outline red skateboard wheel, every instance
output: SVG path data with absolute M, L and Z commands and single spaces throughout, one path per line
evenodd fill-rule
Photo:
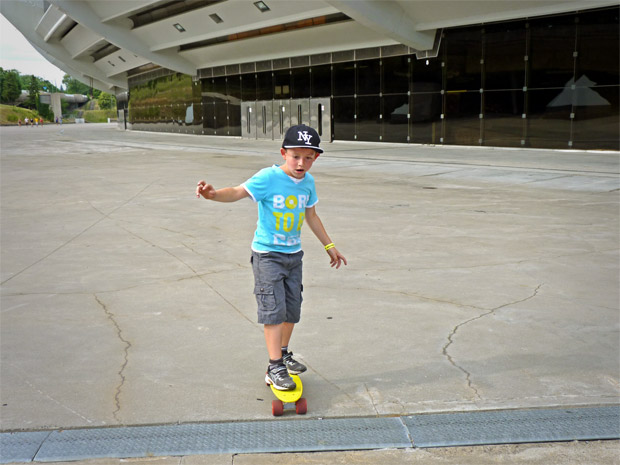
M 298 414 L 302 414 L 302 415 L 307 413 L 307 400 L 304 398 L 300 398 L 296 403 L 296 413 Z
M 283 415 L 284 411 L 284 405 L 282 401 L 278 400 L 273 400 L 272 403 L 272 415 L 275 416 L 279 416 Z

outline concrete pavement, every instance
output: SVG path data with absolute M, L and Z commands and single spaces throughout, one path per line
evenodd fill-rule
M 619 391 L 619 153 L 336 143 L 328 144 L 313 168 L 320 200 L 317 209 L 331 237 L 350 262 L 345 269 L 331 270 L 325 252 L 309 231 L 304 232 L 305 267 L 303 316 L 291 347 L 310 368 L 304 379 L 311 418 L 398 415 L 442 411 L 617 404 Z M 266 359 L 261 327 L 256 322 L 249 248 L 256 218 L 254 203 L 218 204 L 194 198 L 196 180 L 205 179 L 219 187 L 241 183 L 259 169 L 279 162 L 279 142 L 117 131 L 114 125 L 52 125 L 39 128 L 2 128 L 1 283 L 1 426 L 2 431 L 190 422 L 270 419 L 271 395 L 262 382 Z

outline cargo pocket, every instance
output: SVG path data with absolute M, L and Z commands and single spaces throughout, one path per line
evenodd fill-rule
M 276 303 L 273 285 L 256 285 L 254 291 L 256 298 L 259 312 L 265 312 L 272 313 L 276 308 Z

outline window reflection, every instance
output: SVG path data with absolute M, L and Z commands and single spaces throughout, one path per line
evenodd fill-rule
M 372 141 L 377 142 L 381 140 L 381 120 L 380 116 L 381 112 L 380 105 L 380 100 L 379 96 L 365 96 L 357 98 L 356 140 L 363 141 Z
M 560 106 L 549 106 L 550 102 L 554 100 L 560 91 L 557 89 L 543 89 L 541 90 L 528 90 L 526 94 L 527 115 L 526 124 L 527 145 L 532 147 L 551 148 L 567 148 L 570 138 L 571 116 L 571 109 L 570 105 Z
M 442 50 L 440 50 L 438 58 L 424 59 L 420 60 L 412 59 L 412 83 L 411 90 L 413 93 L 424 92 L 438 92 L 442 90 L 443 76 L 443 72 L 444 68 L 442 56 L 443 56 Z
M 443 143 L 462 145 L 476 145 L 480 144 L 481 134 L 480 122 L 481 106 L 481 96 L 480 92 L 452 91 L 454 92 L 447 92 L 445 96 L 446 103 L 444 117 L 444 138 Z
M 291 94 L 292 98 L 297 99 L 302 98 L 306 98 L 310 97 L 310 68 L 306 67 L 304 68 L 296 68 L 292 70 L 291 81 Z
M 488 90 L 517 89 L 521 90 L 525 85 L 525 71 L 526 39 L 526 22 L 519 21 L 489 26 L 485 26 L 483 38 L 484 42 L 484 78 L 483 89 Z
M 230 76 L 226 78 L 227 91 L 227 95 L 231 96 L 232 98 L 237 100 L 241 99 L 241 81 L 240 76 Z
M 443 95 L 439 92 L 428 92 L 424 93 L 414 93 L 411 97 L 411 131 L 410 142 L 426 144 L 439 144 L 442 136 L 443 120 L 441 119 L 443 100 Z
M 577 76 L 586 75 L 599 86 L 612 85 L 616 86 L 620 81 L 620 63 L 619 8 L 590 12 L 586 12 L 578 14 L 578 21 L 577 30 L 578 34 L 576 72 Z
M 274 98 L 273 91 L 273 85 L 272 72 L 271 71 L 267 72 L 256 73 L 257 93 L 257 100 L 270 100 Z
M 333 96 L 346 96 L 355 94 L 355 67 L 353 62 L 349 62 L 347 63 L 339 63 L 333 65 Z
M 384 94 L 405 94 L 409 91 L 410 73 L 409 64 L 410 60 L 410 56 L 399 56 L 395 57 L 390 57 L 382 59 L 382 70 L 381 89 Z
M 200 127 L 202 123 L 202 111 L 200 103 L 200 86 L 192 81 L 191 76 L 175 73 L 161 77 L 130 87 L 130 99 L 128 107 L 128 119 L 133 128 L 140 129 L 153 129 L 176 132 L 201 132 Z
M 491 146 L 504 146 L 517 147 L 521 146 L 524 138 L 524 94 L 521 88 L 520 90 L 494 91 L 485 91 L 483 95 L 484 109 L 483 131 L 484 135 L 483 144 Z
M 310 95 L 313 97 L 328 97 L 332 95 L 332 76 L 331 65 L 312 66 L 310 70 L 311 80 L 311 90 Z
M 273 73 L 274 90 L 273 94 L 275 99 L 291 98 L 291 77 L 290 72 L 287 68 L 286 70 L 280 70 Z
M 603 97 L 593 88 L 597 84 L 589 79 L 584 75 L 577 80 L 571 79 L 567 82 L 561 91 L 552 101 L 548 103 L 548 107 L 575 106 L 609 106 L 610 102 Z
M 575 19 L 573 15 L 530 20 L 528 29 L 529 33 L 528 72 L 528 77 L 526 85 L 530 88 L 538 88 L 563 87 L 565 82 L 573 77 L 574 65 L 574 51 L 576 32 Z
M 249 74 L 241 74 L 241 97 L 243 101 L 252 101 L 256 100 L 256 77 L 254 73 Z
M 225 99 L 228 92 L 227 89 L 227 79 L 224 75 L 220 77 L 213 78 L 213 87 L 212 91 L 213 95 L 216 99 Z
M 406 93 L 401 95 L 392 95 L 383 97 L 383 136 L 382 140 L 388 142 L 400 142 L 404 143 L 408 141 L 408 131 L 410 110 L 409 107 L 409 98 Z
M 381 83 L 381 71 L 380 60 L 376 59 L 377 60 L 372 60 L 358 61 L 356 64 L 356 72 L 357 84 L 355 92 L 358 95 L 377 95 L 380 93 Z
M 208 102 L 203 105 L 203 123 L 204 133 L 207 135 L 215 135 L 215 102 Z
M 598 104 L 572 106 L 574 113 L 572 147 L 578 149 L 598 148 L 612 150 L 620 150 L 620 137 L 619 86 L 601 86 L 583 90 L 589 90 L 596 94 L 590 94 L 590 102 Z M 574 100 L 585 104 L 589 101 L 578 97 Z M 574 92 L 580 92 L 579 87 Z
M 333 125 L 334 131 L 333 138 L 339 140 L 355 140 L 355 99 L 352 97 L 334 97 L 332 101 L 333 109 Z
M 216 101 L 214 105 L 214 133 L 217 135 L 229 135 L 228 128 L 228 101 Z
M 481 81 L 482 34 L 481 27 L 475 27 L 462 30 L 451 31 L 446 37 L 443 43 L 445 47 L 446 86 L 446 90 L 454 91 L 473 90 L 478 91 L 482 88 Z

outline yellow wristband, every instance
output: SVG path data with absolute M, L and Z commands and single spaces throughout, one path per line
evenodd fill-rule
M 330 249 L 335 247 L 335 244 L 334 243 L 330 243 L 330 244 L 325 245 L 325 250 L 328 251 Z

